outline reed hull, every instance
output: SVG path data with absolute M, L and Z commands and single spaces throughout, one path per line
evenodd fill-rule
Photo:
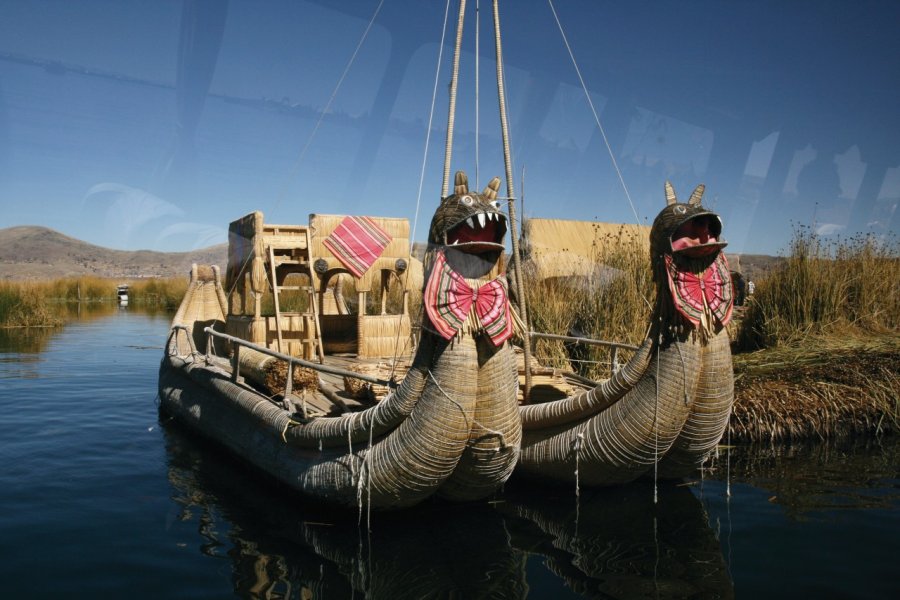
M 724 330 L 704 346 L 689 337 L 650 352 L 648 364 L 628 365 L 642 374 L 623 396 L 597 408 L 595 413 L 566 422 L 566 413 L 574 413 L 574 403 L 569 399 L 522 408 L 525 422 L 521 457 L 515 473 L 527 479 L 595 486 L 608 486 L 625 484 L 655 472 L 660 479 L 684 478 L 695 472 L 715 448 L 726 427 L 733 400 L 733 381 L 728 337 Z M 608 391 L 599 388 L 593 391 L 599 398 L 608 395 Z M 637 354 L 633 361 L 640 362 L 643 357 Z
M 687 203 L 679 203 L 670 182 L 665 185 L 667 206 L 656 217 L 650 232 L 650 257 L 657 299 L 649 320 L 647 338 L 629 362 L 609 379 L 589 391 L 554 402 L 523 406 L 521 410 L 524 431 L 522 453 L 516 472 L 528 478 L 599 486 L 625 484 L 647 474 L 668 480 L 693 475 L 713 451 L 727 428 L 733 402 L 734 382 L 729 340 L 726 328 L 733 310 L 733 287 L 721 237 L 722 222 L 717 215 L 701 206 L 704 185 L 697 186 Z
M 734 389 L 733 366 L 729 338 L 724 329 L 701 349 L 701 367 L 697 377 L 697 383 L 687 420 L 669 451 L 660 462 L 657 469 L 657 477 L 664 479 L 684 478 L 696 473 L 711 454 L 715 451 L 729 424 L 734 400 Z
M 546 427 L 540 427 L 540 419 L 528 419 L 536 422 L 523 432 L 522 453 L 516 473 L 530 479 L 576 483 L 592 486 L 617 485 L 628 483 L 651 471 L 656 463 L 666 455 L 679 437 L 691 413 L 692 399 L 696 393 L 703 354 L 699 345 L 686 340 L 675 342 L 667 347 L 651 353 L 649 363 L 642 370 L 642 375 L 623 397 L 596 412 L 578 406 L 569 399 L 556 401 L 555 406 L 523 407 L 523 412 L 536 410 L 568 412 L 572 422 Z
M 193 350 L 205 346 L 204 327 L 222 324 L 222 292 L 217 273 L 194 270 L 190 287 L 175 318 L 159 372 L 160 410 L 226 449 L 240 459 L 314 500 L 332 504 L 388 509 L 411 506 L 434 495 L 456 501 L 476 501 L 490 496 L 507 480 L 518 457 L 521 433 L 516 397 L 516 371 L 510 346 L 485 351 L 484 343 L 465 335 L 448 342 L 425 332 L 409 371 L 396 389 L 379 403 L 359 411 L 304 421 L 232 374 L 231 361 Z M 502 398 L 484 392 L 485 382 L 501 383 Z M 479 365 L 485 381 L 474 373 Z

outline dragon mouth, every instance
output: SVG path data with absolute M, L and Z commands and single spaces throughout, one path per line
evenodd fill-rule
M 671 238 L 671 245 L 673 253 L 677 253 L 692 257 L 703 257 L 717 253 L 728 244 L 720 238 L 722 225 L 718 218 L 708 212 L 689 219 L 680 225 Z
M 446 245 L 470 253 L 480 253 L 504 248 L 503 241 L 507 229 L 506 218 L 502 213 L 480 212 L 469 217 L 448 230 L 446 237 Z

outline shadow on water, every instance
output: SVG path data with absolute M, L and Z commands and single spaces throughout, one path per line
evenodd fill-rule
M 227 556 L 231 559 L 234 590 L 241 597 L 347 598 L 362 593 L 368 598 L 478 597 L 525 598 L 525 553 L 510 545 L 503 516 L 488 504 L 460 505 L 429 503 L 411 510 L 371 514 L 371 531 L 367 531 L 367 515 L 306 504 L 296 495 L 237 466 L 211 446 L 196 441 L 174 424 L 164 426 L 168 460 L 168 477 L 174 489 L 174 501 L 181 505 L 180 519 L 196 521 L 202 541 L 201 552 Z
M 686 487 L 661 487 L 659 504 L 653 505 L 652 488 L 642 485 L 615 490 L 583 493 L 577 510 L 573 494 L 514 486 L 494 502 L 462 505 L 431 502 L 410 510 L 372 514 L 370 531 L 366 527 L 368 515 L 310 505 L 292 493 L 238 465 L 214 447 L 194 438 L 175 424 L 164 425 L 169 475 L 182 520 L 196 522 L 203 552 L 231 559 L 234 590 L 240 596 L 327 598 L 363 594 L 368 598 L 517 598 L 554 596 L 617 598 L 733 597 L 733 587 L 721 551 L 701 504 Z

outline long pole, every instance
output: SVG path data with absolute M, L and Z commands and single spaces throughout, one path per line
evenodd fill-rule
M 507 195 L 514 269 L 519 311 L 521 319 L 525 325 L 523 333 L 525 380 L 524 401 L 528 403 L 531 387 L 530 350 L 530 340 L 527 304 L 523 287 L 519 251 L 518 228 L 516 223 L 515 198 L 506 106 L 504 87 L 502 51 L 500 28 L 498 0 L 493 0 L 493 11 L 495 36 L 496 62 L 498 94 L 507 187 Z
M 457 33 L 454 52 L 452 75 L 450 87 L 450 91 L 447 134 L 445 148 L 445 159 L 442 186 L 441 200 L 449 196 L 449 184 L 453 138 L 453 132 L 455 120 L 455 112 L 461 44 L 465 11 L 466 0 L 461 0 L 458 14 Z

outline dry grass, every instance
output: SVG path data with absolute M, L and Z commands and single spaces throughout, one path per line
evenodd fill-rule
M 21 327 L 54 326 L 60 325 L 63 321 L 58 311 L 50 304 L 42 293 L 39 284 L 29 283 L 18 283 L 0 282 L 0 327 Z
M 534 270 L 524 269 L 526 293 L 532 327 L 535 331 L 620 342 L 638 345 L 646 333 L 647 321 L 655 293 L 651 275 L 649 256 L 646 241 L 633 235 L 615 235 L 620 240 L 615 244 L 607 244 L 603 234 L 598 234 L 593 260 L 597 266 L 590 276 L 536 281 Z M 609 350 L 601 347 L 572 346 L 568 347 L 558 341 L 534 340 L 535 355 L 543 364 L 562 368 L 567 366 L 571 358 L 580 374 L 596 379 L 609 376 Z
M 9 327 L 53 326 L 62 324 L 69 315 L 68 305 L 74 303 L 86 303 L 115 302 L 117 285 L 124 283 L 129 284 L 129 304 L 175 311 L 179 305 L 187 289 L 188 282 L 186 278 L 144 279 L 128 281 L 85 276 L 42 281 L 0 282 L 0 326 Z
M 895 241 L 883 242 L 871 237 L 861 237 L 825 243 L 810 230 L 801 228 L 797 230 L 791 244 L 791 254 L 776 270 L 757 284 L 756 292 L 747 308 L 736 338 L 736 348 L 746 350 L 802 343 L 806 337 L 841 333 L 848 330 L 881 334 L 900 330 L 900 253 Z
M 178 277 L 172 278 L 158 278 L 134 280 L 129 282 L 129 304 L 133 303 L 142 306 L 157 307 L 172 311 L 177 310 L 187 290 L 189 282 L 187 278 Z

